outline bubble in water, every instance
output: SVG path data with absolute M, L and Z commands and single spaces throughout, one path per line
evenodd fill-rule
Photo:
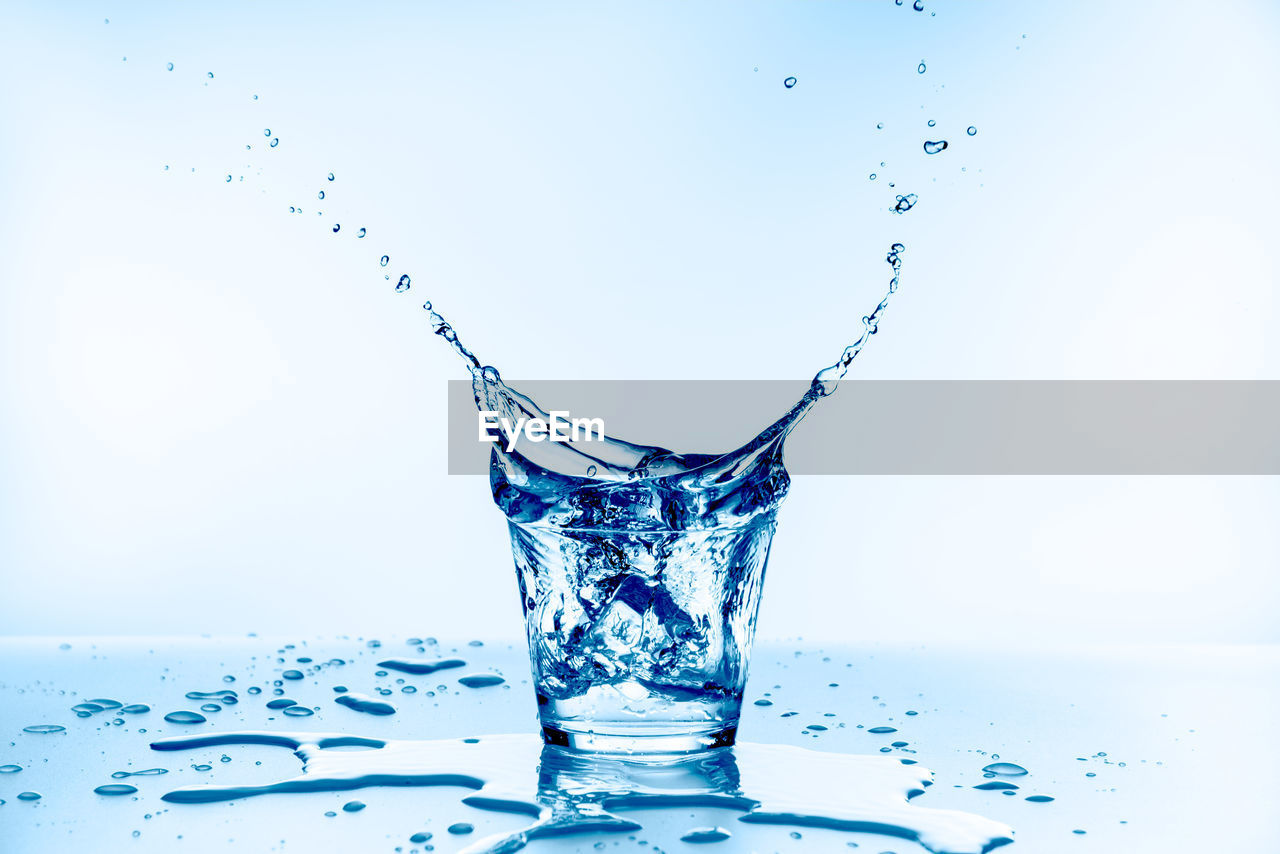
M 1028 774 L 1028 770 L 1017 764 L 1005 762 L 998 762 L 983 767 L 982 772 L 1004 776 L 1022 776 Z
M 382 255 L 379 262 L 381 267 L 386 267 L 389 262 L 389 255 Z
M 271 148 L 277 147 L 279 141 L 278 138 L 272 138 L 269 144 Z
M 896 214 L 902 214 L 912 209 L 919 199 L 916 194 L 897 195 L 895 205 L 890 211 Z
M 173 71 L 174 69 L 174 63 L 172 62 L 168 62 L 166 67 L 168 71 Z
M 340 224 L 335 223 L 332 229 L 333 233 L 338 233 L 340 230 Z
M 24 732 L 36 734 L 48 734 L 64 732 L 66 728 L 60 725 L 48 724 L 41 725 L 33 725 L 22 728 Z
M 323 200 L 325 197 L 325 192 L 322 190 L 318 192 L 318 199 Z
M 970 137 L 976 135 L 977 131 L 976 126 L 969 126 L 967 129 L 967 133 Z
M 175 711 L 165 715 L 164 720 L 171 723 L 184 724 L 197 724 L 206 722 L 207 718 L 197 712 L 187 711 Z
M 924 74 L 926 71 L 926 63 L 922 60 L 919 64 L 917 69 L 919 74 Z
M 365 228 L 361 227 L 358 231 L 356 235 L 357 238 L 364 238 L 367 232 Z
M 474 829 L 472 824 L 464 822 L 460 822 L 451 825 L 446 829 L 449 833 L 457 835 L 463 835 L 471 833 Z
M 948 146 L 948 142 L 945 140 L 941 140 L 937 141 L 924 141 L 923 148 L 926 154 L 933 155 L 944 151 Z
M 366 804 L 360 801 L 351 801 L 344 804 L 342 808 L 345 812 L 352 813 L 365 809 Z
M 95 788 L 93 793 L 106 796 L 122 796 L 136 793 L 139 790 L 133 786 L 125 784 L 107 784 Z
M 797 78 L 793 76 L 787 77 L 784 81 L 785 88 L 789 89 L 794 87 L 797 82 Z
M 402 292 L 407 291 L 410 287 L 411 279 L 407 274 L 403 274 L 399 279 L 395 287 L 396 292 Z
M 706 827 L 692 829 L 680 837 L 681 841 L 697 844 L 720 842 L 729 839 L 731 835 L 730 831 L 721 827 Z

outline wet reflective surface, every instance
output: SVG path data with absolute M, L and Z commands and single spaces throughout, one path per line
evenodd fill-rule
M 248 850 L 453 851 L 828 851 L 911 852 L 1004 850 L 1015 851 L 1274 851 L 1280 838 L 1265 806 L 1278 791 L 1274 733 L 1280 652 L 1256 647 L 1117 648 L 1035 653 L 886 648 L 816 649 L 801 644 L 762 644 L 755 658 L 737 747 L 652 763 L 588 756 L 541 745 L 526 654 L 517 644 L 351 639 L 11 640 L 0 644 L 0 822 L 6 851 L 31 852 L 71 846 L 94 851 Z M 349 694 L 395 707 L 395 714 L 374 715 L 338 701 Z M 397 660 L 466 662 L 446 668 L 387 666 Z M 172 713 L 217 704 L 201 723 Z

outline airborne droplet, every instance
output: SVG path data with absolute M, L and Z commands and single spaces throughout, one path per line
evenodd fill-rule
M 325 198 L 325 194 L 323 190 L 322 190 L 318 192 L 318 199 L 322 200 Z
M 166 67 L 168 71 L 173 71 L 174 69 L 174 65 L 172 62 L 168 62 Z
M 938 141 L 925 141 L 923 147 L 926 154 L 933 155 L 944 151 L 948 146 L 948 142 L 945 140 L 940 140 Z
M 333 172 L 329 172 L 327 176 L 327 180 L 331 182 L 335 180 L 335 176 Z
M 357 238 L 362 238 L 366 236 L 366 229 L 362 227 L 358 231 L 356 235 Z
M 919 63 L 917 70 L 919 74 L 923 74 L 927 71 L 926 64 L 923 60 Z
M 969 126 L 966 133 L 970 136 L 976 135 L 977 131 L 976 126 Z
M 341 225 L 335 223 L 332 229 L 333 233 L 338 233 L 340 230 Z
M 789 89 L 794 87 L 797 82 L 797 78 L 793 76 L 787 77 L 784 81 L 784 87 Z
M 380 259 L 380 266 L 386 267 L 389 262 L 389 255 L 383 255 Z
M 270 147 L 277 147 L 279 141 L 278 138 L 272 138 L 272 139 L 270 143 Z
M 395 287 L 396 292 L 402 292 L 407 291 L 410 287 L 411 280 L 408 274 L 404 274 L 399 279 Z

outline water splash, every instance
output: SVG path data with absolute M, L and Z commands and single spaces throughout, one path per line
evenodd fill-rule
M 473 790 L 461 802 L 474 808 L 526 816 L 532 822 L 520 831 L 480 839 L 465 849 L 468 854 L 512 854 L 537 839 L 561 835 L 636 831 L 643 825 L 616 814 L 636 809 L 709 807 L 740 811 L 739 822 L 869 833 L 915 841 L 934 854 L 983 854 L 1012 841 L 1012 830 L 1001 823 L 964 812 L 919 807 L 912 801 L 932 784 L 932 771 L 888 757 L 831 754 L 787 746 L 747 744 L 658 761 L 582 754 L 544 744 L 534 735 L 504 735 L 432 741 L 393 741 L 342 734 L 247 731 L 161 739 L 150 746 L 165 751 L 240 745 L 276 746 L 294 751 L 304 765 L 301 775 L 262 785 L 202 785 L 181 787 L 162 796 L 166 802 L 196 804 L 291 792 L 339 792 L 381 786 L 450 786 Z

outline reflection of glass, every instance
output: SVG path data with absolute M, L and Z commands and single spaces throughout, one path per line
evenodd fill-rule
M 472 790 L 461 799 L 472 808 L 526 815 L 532 822 L 521 831 L 482 838 L 465 850 L 471 854 L 516 852 L 532 840 L 544 837 L 640 830 L 640 824 L 621 815 L 641 808 L 649 833 L 667 827 L 677 836 L 688 829 L 691 809 L 713 807 L 741 812 L 737 823 L 813 827 L 890 836 L 916 841 L 929 851 L 950 854 L 983 854 L 1012 840 L 1009 827 L 974 814 L 916 806 L 912 800 L 932 782 L 932 772 L 889 756 L 840 755 L 778 745 L 741 744 L 693 754 L 639 757 L 580 752 L 541 743 L 534 735 L 503 735 L 432 741 L 395 741 L 313 733 L 232 732 L 162 739 L 151 746 L 163 751 L 240 745 L 274 745 L 294 750 L 305 766 L 301 775 L 260 786 L 185 786 L 164 796 L 165 801 L 193 804 L 228 800 L 273 793 L 345 791 L 380 786 L 448 786 Z

